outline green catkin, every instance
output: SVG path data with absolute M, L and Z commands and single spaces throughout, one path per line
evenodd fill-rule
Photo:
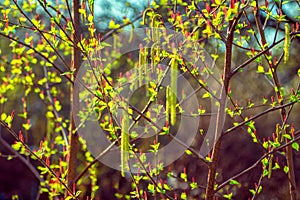
M 170 88 L 168 85 L 166 88 L 166 121 L 169 122 L 170 108 L 170 99 L 171 101 L 170 94 Z
M 128 135 L 129 127 L 129 120 L 128 116 L 126 112 L 124 112 L 122 121 L 121 134 L 121 174 L 124 178 L 125 176 L 125 171 L 127 171 L 128 167 L 127 168 L 127 163 L 129 159 L 129 133 Z
M 144 26 L 146 23 L 146 16 L 148 12 L 153 12 L 153 9 L 152 8 L 149 8 L 145 9 L 145 10 L 143 14 L 142 19 Z
M 170 95 L 170 116 L 171 114 L 170 120 L 172 125 L 174 125 L 176 122 L 176 105 L 177 87 L 177 77 L 178 63 L 176 59 L 176 57 L 173 57 L 171 61 L 171 83 L 170 88 L 171 86 Z
M 135 32 L 134 26 L 132 23 L 130 34 L 128 41 L 128 43 L 131 43 L 133 39 L 134 35 L 134 30 Z
M 273 155 L 271 155 L 270 158 L 268 168 L 268 179 L 270 179 L 272 174 L 272 165 L 273 167 L 272 163 L 273 159 Z
M 148 54 L 148 49 L 146 45 L 143 52 L 143 59 L 144 73 L 143 71 L 144 75 L 143 77 L 145 78 L 146 82 L 150 79 L 147 79 L 149 75 L 148 70 L 148 62 L 147 58 Z
M 151 52 L 150 50 L 151 56 L 151 69 L 155 69 L 155 66 L 157 62 L 156 63 L 157 48 L 158 44 L 156 41 L 151 47 Z
M 113 38 L 113 47 L 114 51 L 117 51 L 117 44 L 118 40 L 117 42 L 117 37 L 114 33 Z
M 152 19 L 151 23 L 152 33 L 152 42 L 157 42 L 159 38 L 158 32 L 157 31 L 157 27 L 159 26 L 158 22 L 159 24 L 159 18 L 162 17 L 158 14 L 155 14 Z
M 143 76 L 143 66 L 145 63 L 144 64 L 143 49 L 142 44 L 140 44 L 139 58 L 138 71 L 138 87 L 141 87 L 142 86 Z
M 286 63 L 288 61 L 289 57 L 289 53 L 290 41 L 290 37 L 289 32 L 290 34 L 290 28 L 288 23 L 285 23 L 285 35 L 284 50 L 284 63 Z

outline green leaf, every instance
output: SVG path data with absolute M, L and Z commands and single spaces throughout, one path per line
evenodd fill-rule
M 283 134 L 282 136 L 287 139 L 291 140 L 292 139 L 291 135 L 287 134 Z
M 21 149 L 22 145 L 22 143 L 20 142 L 15 142 L 15 143 L 11 145 L 14 150 L 19 151 Z
M 13 156 L 12 155 L 8 155 L 7 159 L 8 161 L 13 159 Z
M 155 188 L 153 184 L 148 184 L 148 190 L 152 193 L 156 192 L 155 191 Z
M 180 178 L 184 180 L 186 183 L 187 181 L 187 174 L 185 173 L 181 173 L 180 176 Z
M 124 198 L 123 197 L 123 195 L 119 193 L 115 193 L 115 197 L 118 199 Z
M 293 142 L 295 143 L 292 143 L 292 148 L 296 150 L 297 151 L 299 151 L 299 144 L 297 142 Z
M 227 199 L 232 199 L 233 193 L 229 193 L 231 194 L 226 194 L 222 196 Z
M 264 67 L 260 65 L 257 67 L 257 72 L 260 73 L 264 73 L 265 71 L 264 72 Z
M 1 116 L 1 120 L 4 121 L 5 121 L 5 120 L 7 117 L 6 113 L 2 113 Z
M 115 23 L 114 20 L 111 20 L 109 23 L 109 28 L 112 29 L 116 29 L 120 27 L 120 25 Z
M 93 21 L 93 15 L 89 15 L 88 18 L 88 20 L 91 24 Z
M 202 98 L 207 98 L 211 97 L 211 94 L 209 92 L 205 92 L 207 93 L 203 94 Z
M 68 196 L 64 199 L 66 200 L 70 200 L 74 198 L 72 196 Z
M 23 125 L 22 123 L 22 127 L 27 131 L 31 128 L 31 124 L 24 123 Z
M 181 193 L 181 197 L 180 195 L 181 199 L 186 200 L 187 198 L 187 196 L 185 192 Z
M 186 149 L 185 152 L 187 155 L 192 155 L 192 152 L 190 150 Z
M 232 185 L 239 185 L 240 183 L 238 181 L 234 180 L 230 180 L 229 184 Z
M 289 171 L 289 167 L 288 166 L 284 166 L 283 171 L 286 173 L 290 172 Z
M 197 188 L 198 188 L 198 186 L 197 182 L 191 182 L 190 184 L 191 190 L 193 190 Z

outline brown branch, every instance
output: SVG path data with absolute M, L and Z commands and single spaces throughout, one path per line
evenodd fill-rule
M 225 42 L 225 55 L 224 66 L 223 81 L 224 83 L 221 90 L 220 99 L 220 105 L 218 109 L 216 121 L 216 125 L 214 143 L 212 153 L 212 161 L 208 172 L 207 183 L 206 196 L 206 200 L 213 200 L 215 195 L 214 186 L 215 186 L 217 166 L 219 158 L 219 154 L 221 145 L 222 137 L 218 137 L 223 134 L 223 124 L 225 120 L 225 114 L 226 102 L 229 85 L 230 80 L 233 75 L 231 73 L 231 69 L 232 51 L 234 34 L 235 28 L 244 11 L 245 6 L 239 12 L 235 18 L 229 22 L 229 27 L 228 25 L 227 32 L 228 36 Z
M 296 200 L 296 185 L 294 168 L 292 147 L 287 145 L 286 150 L 287 152 L 285 156 L 287 161 L 287 165 L 289 169 L 288 174 L 289 180 L 290 199 L 292 200 Z M 283 101 L 281 92 L 280 87 L 281 87 L 279 79 L 277 73 L 276 73 L 278 62 L 277 65 L 274 63 L 273 58 L 271 61 L 267 59 L 267 57 L 272 58 L 272 54 L 268 51 L 264 54 L 265 56 L 271 72 L 274 83 L 274 89 L 278 100 L 280 105 L 283 105 Z M 257 28 L 260 34 L 261 38 L 262 47 L 265 48 L 268 46 L 265 35 L 260 19 L 260 10 L 258 6 L 258 1 L 256 0 L 256 4 L 257 6 L 254 10 L 254 15 L 256 23 Z M 281 115 L 282 123 L 285 123 L 286 117 L 286 112 L 285 107 L 281 107 Z M 281 2 L 279 5 L 279 10 L 282 10 Z M 285 140 L 288 141 L 288 139 Z
M 215 131 L 215 135 L 212 154 L 212 159 L 211 164 L 209 168 L 207 180 L 206 196 L 206 200 L 213 200 L 214 198 L 214 191 L 215 179 L 218 161 L 219 159 L 219 154 L 221 143 L 221 139 L 217 138 L 222 132 L 222 126 L 223 126 L 226 103 L 226 100 L 229 83 L 231 66 L 232 50 L 232 45 L 234 33 L 233 31 L 229 32 L 227 40 L 225 43 L 226 47 L 224 66 L 224 70 L 223 79 L 224 83 L 222 86 L 220 97 L 220 105 L 217 112 L 216 124 Z M 228 30 L 232 27 L 233 23 L 231 20 Z

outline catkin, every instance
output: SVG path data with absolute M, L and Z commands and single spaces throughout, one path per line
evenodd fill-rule
M 147 81 L 148 81 L 147 79 L 148 77 L 148 73 L 149 75 L 148 70 L 148 58 L 147 60 L 148 54 L 148 49 L 146 45 L 143 52 L 143 58 L 144 72 L 144 76 L 146 80 Z
M 272 170 L 274 170 L 272 168 L 273 164 L 272 166 L 273 157 L 271 154 L 268 167 L 268 179 L 270 179 L 272 174 Z
M 290 39 L 290 34 L 289 36 L 290 30 L 290 28 L 288 23 L 285 23 L 285 35 L 284 50 L 284 63 L 286 63 L 288 61 L 289 55 Z
M 144 62 L 143 51 L 143 47 L 141 43 L 140 45 L 139 56 L 138 71 L 138 87 L 141 87 L 142 86 L 143 76 L 143 65 L 145 64 Z
M 178 63 L 175 57 L 173 57 L 171 63 L 171 83 L 170 98 L 171 96 L 170 103 L 170 113 L 171 117 L 170 118 L 171 123 L 173 126 L 176 122 L 176 103 L 177 85 L 177 77 Z
M 129 159 L 129 133 L 128 135 L 129 127 L 129 120 L 128 115 L 125 111 L 122 119 L 121 136 L 121 174 L 124 178 L 125 174 L 125 171 L 128 169 L 127 164 L 127 163 Z
M 171 100 L 170 95 L 170 88 L 168 85 L 166 88 L 166 121 L 169 122 L 170 108 L 170 98 Z

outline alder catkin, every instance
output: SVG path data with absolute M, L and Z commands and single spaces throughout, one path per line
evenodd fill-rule
M 125 171 L 128 169 L 127 164 L 127 163 L 129 159 L 129 133 L 128 135 L 129 127 L 129 121 L 128 114 L 124 111 L 122 122 L 121 133 L 121 174 L 124 178 L 125 174 Z
M 173 57 L 171 63 L 171 80 L 170 97 L 171 97 L 170 102 L 170 110 L 171 120 L 170 120 L 172 125 L 174 125 L 176 122 L 176 105 L 177 87 L 177 77 L 178 63 L 175 57 Z
M 289 36 L 290 30 L 290 28 L 288 23 L 285 23 L 285 35 L 284 50 L 284 63 L 286 63 L 288 61 L 289 55 L 290 39 L 290 34 Z
M 144 61 L 143 50 L 143 46 L 144 45 L 140 44 L 139 56 L 138 71 L 138 87 L 141 87 L 142 86 L 143 76 L 144 76 L 143 73 L 143 65 L 145 64 Z
M 272 166 L 273 156 L 270 156 L 270 158 L 268 168 L 268 179 L 270 179 L 272 174 L 272 169 L 273 171 Z
M 147 79 L 149 75 L 148 70 L 148 57 L 147 59 L 148 55 L 148 48 L 146 45 L 143 49 L 142 53 L 143 52 L 142 56 L 143 55 L 142 57 L 143 61 L 142 60 L 143 64 L 143 79 L 144 77 L 147 83 L 148 79 Z
M 166 121 L 169 122 L 170 108 L 170 99 L 171 101 L 170 94 L 170 88 L 168 85 L 166 88 Z

